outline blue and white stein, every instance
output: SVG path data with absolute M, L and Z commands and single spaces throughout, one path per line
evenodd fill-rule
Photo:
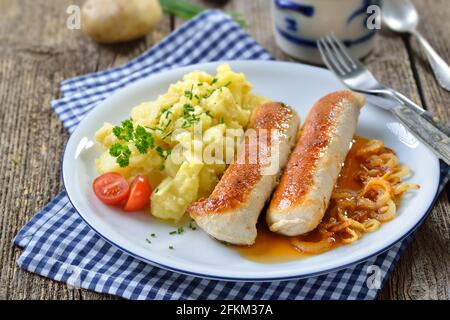
M 316 43 L 318 39 L 333 32 L 338 38 L 344 41 L 354 55 L 359 58 L 366 56 L 374 47 L 376 31 L 379 27 L 379 11 L 381 4 L 381 0 L 272 0 L 272 9 L 275 31 L 275 36 L 277 44 L 284 52 L 293 57 L 306 62 L 317 64 L 323 64 Z M 378 17 L 373 16 L 378 14 Z

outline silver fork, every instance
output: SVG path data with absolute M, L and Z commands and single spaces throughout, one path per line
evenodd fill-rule
M 352 56 L 341 42 L 333 34 L 319 40 L 318 45 L 319 50 L 326 65 L 347 87 L 356 92 L 389 99 L 399 103 L 394 106 L 382 103 L 376 105 L 390 111 L 418 138 L 432 149 L 436 155 L 450 165 L 450 129 L 430 113 L 426 111 L 402 94 L 379 83 L 370 71 L 357 59 Z

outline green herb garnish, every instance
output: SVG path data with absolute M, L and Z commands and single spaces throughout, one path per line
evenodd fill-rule
M 133 125 L 131 120 L 125 120 L 120 124 L 123 126 L 115 126 L 112 131 L 115 136 L 120 140 L 129 141 L 133 139 L 133 132 L 134 130 Z
M 203 98 L 206 99 L 210 97 L 214 92 L 216 89 L 210 89 L 212 90 L 207 90 L 207 94 L 204 95 Z
M 191 112 L 193 112 L 195 109 L 189 104 L 184 104 L 183 109 L 183 116 L 189 116 Z
M 165 119 L 167 119 L 170 114 L 171 114 L 173 113 L 169 110 L 165 110 L 167 111 L 163 111 L 165 112 L 161 114 L 164 114 Z
M 121 126 L 117 126 L 112 129 L 113 133 L 119 141 L 120 140 L 133 143 L 139 152 L 143 154 L 147 152 L 149 148 L 152 149 L 154 148 L 154 140 L 152 134 L 145 129 L 145 127 L 138 125 L 135 129 L 131 120 L 125 120 L 121 122 Z M 111 156 L 116 157 L 116 161 L 120 167 L 125 167 L 129 165 L 129 160 L 131 152 L 127 144 L 116 143 L 111 146 L 109 152 Z
M 167 133 L 162 137 L 163 141 L 165 139 L 172 134 L 173 131 L 171 131 Z
M 169 233 L 170 235 L 181 234 L 184 232 L 184 228 L 182 227 L 180 227 L 176 230 L 172 231 Z
M 162 8 L 165 12 L 170 14 L 181 18 L 185 20 L 189 20 L 203 11 L 207 9 L 199 5 L 190 3 L 184 0 L 160 0 L 160 4 Z M 229 13 L 237 23 L 239 23 L 242 27 L 246 27 L 247 23 L 241 13 L 235 12 L 233 11 Z
M 139 152 L 143 154 L 146 153 L 149 148 L 153 149 L 154 147 L 154 139 L 151 133 L 147 131 L 144 127 L 140 126 L 137 126 L 137 127 L 134 134 L 134 143 Z
M 183 109 L 183 119 L 182 128 L 186 128 L 191 126 L 192 124 L 197 123 L 200 119 L 199 115 L 195 114 L 195 109 L 189 104 L 184 104 Z
M 192 91 L 185 91 L 184 94 L 187 98 L 192 99 L 193 94 Z
M 171 124 L 172 120 L 170 118 L 169 120 L 165 125 L 164 131 L 166 129 L 167 129 L 170 124 Z
M 112 145 L 109 151 L 110 155 L 114 157 L 116 157 L 116 161 L 119 165 L 121 167 L 125 167 L 129 165 L 129 160 L 131 153 L 131 152 L 127 145 L 117 143 Z
M 158 131 L 162 132 L 165 131 L 161 128 L 157 127 L 145 127 L 147 128 L 154 131 Z
M 169 249 L 172 250 L 174 250 L 174 247 L 171 245 L 169 245 Z
M 159 156 L 163 158 L 165 161 L 171 153 L 172 151 L 171 149 L 165 150 L 161 147 L 159 145 L 156 149 L 157 152 Z

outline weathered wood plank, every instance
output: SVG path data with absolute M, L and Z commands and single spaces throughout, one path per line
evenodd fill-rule
M 59 83 L 64 79 L 117 65 L 127 61 L 149 48 L 155 41 L 160 39 L 170 31 L 170 17 L 165 17 L 157 31 L 144 39 L 121 45 L 102 46 L 95 43 L 78 30 L 70 30 L 66 28 L 66 7 L 72 3 L 81 4 L 81 0 L 50 1 L 44 0 L 0 0 L 0 79 L 0 139 L 0 293 L 0 299 L 54 299 L 107 298 L 111 296 L 97 294 L 86 291 L 68 289 L 66 285 L 20 270 L 16 265 L 16 261 L 21 251 L 11 246 L 11 240 L 25 223 L 63 188 L 60 179 L 60 161 L 63 148 L 68 136 L 50 106 L 50 101 L 59 95 Z

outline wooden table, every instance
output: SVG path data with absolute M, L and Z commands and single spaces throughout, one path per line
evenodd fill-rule
M 21 227 L 62 189 L 60 177 L 60 163 L 63 150 L 68 135 L 50 106 L 50 101 L 59 95 L 59 83 L 64 79 L 122 64 L 146 50 L 181 24 L 181 20 L 166 15 L 157 31 L 143 39 L 122 45 L 100 46 L 89 39 L 80 31 L 66 29 L 66 8 L 73 3 L 81 4 L 81 0 L 0 0 L 0 229 L 0 299 L 112 299 L 116 297 L 99 294 L 85 290 L 69 289 L 66 285 L 21 270 L 15 265 L 21 251 L 11 246 L 11 241 Z M 401 259 L 393 274 L 381 292 L 379 299 L 450 299 L 450 219 L 449 188 L 440 197 L 432 213 L 418 231 L 412 244 Z M 436 114 L 448 123 L 450 119 L 450 93 L 443 90 L 437 85 L 423 54 L 414 40 L 384 31 L 378 39 L 377 50 L 365 60 L 375 74 L 386 84 L 397 89 Z M 268 0 L 236 0 L 227 2 L 219 1 L 195 1 L 210 7 L 215 5 L 242 12 L 249 23 L 248 32 L 277 58 L 281 60 L 291 60 L 276 47 L 271 29 L 271 19 Z M 450 61 L 450 8 L 447 0 L 414 0 L 422 19 L 421 30 L 446 61 Z

